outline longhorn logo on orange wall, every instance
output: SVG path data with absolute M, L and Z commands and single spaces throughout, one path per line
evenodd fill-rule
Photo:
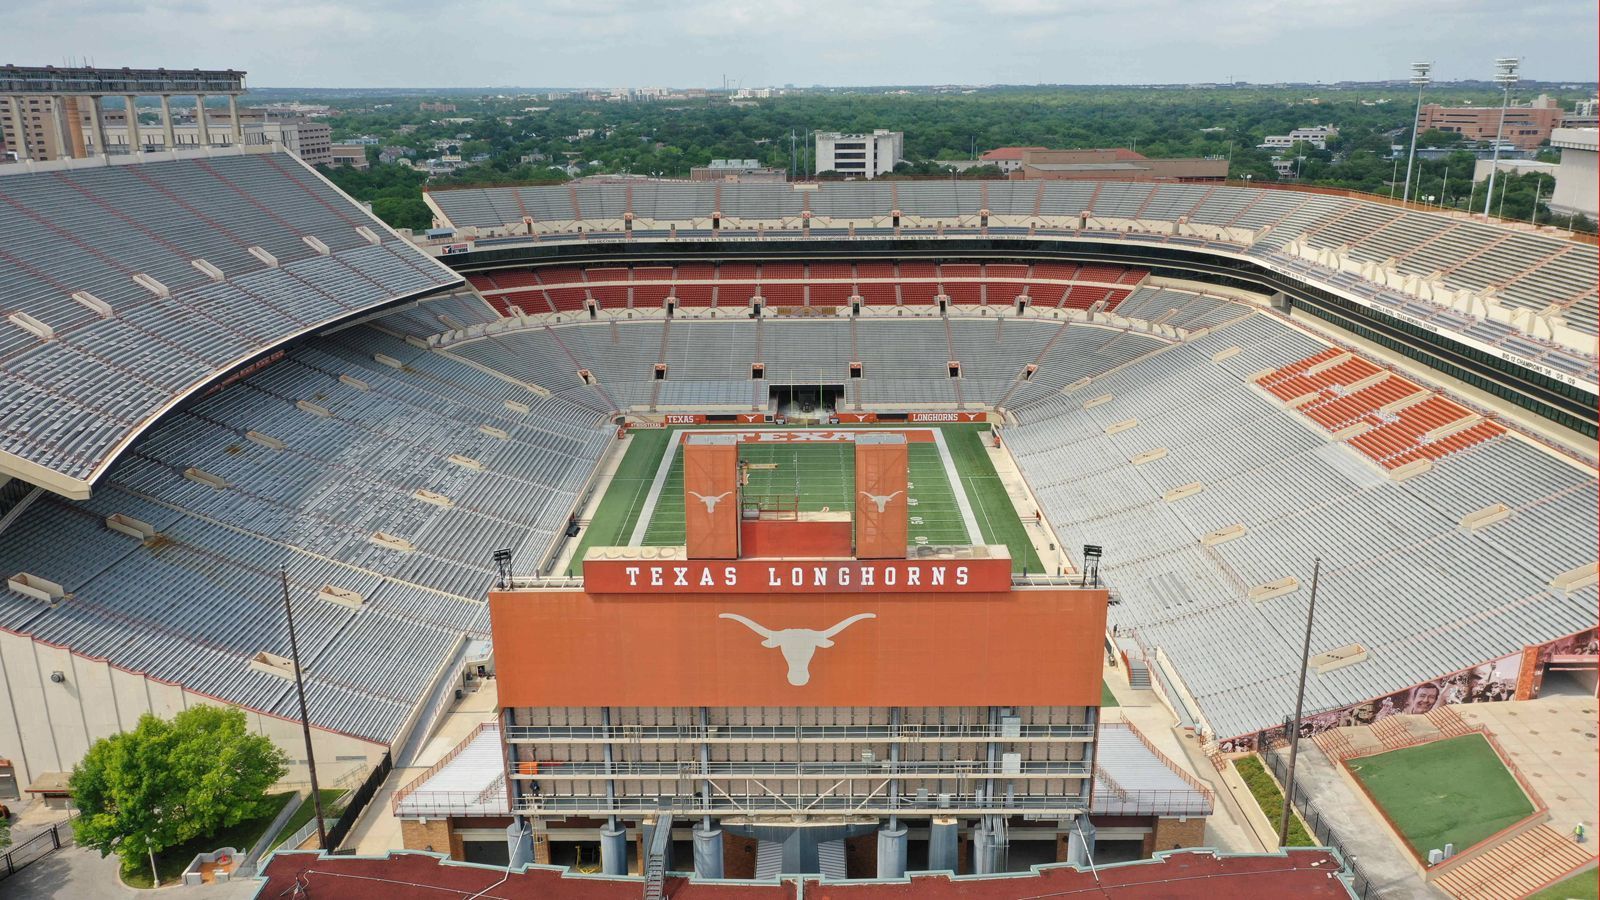
M 793 628 L 773 630 L 766 627 L 744 616 L 731 613 L 721 613 L 719 618 L 737 621 L 765 639 L 762 643 L 763 648 L 779 648 L 787 664 L 787 679 L 790 685 L 803 686 L 810 681 L 810 665 L 816 650 L 834 646 L 833 638 L 856 622 L 876 618 L 876 614 L 864 613 L 852 615 L 825 630 Z

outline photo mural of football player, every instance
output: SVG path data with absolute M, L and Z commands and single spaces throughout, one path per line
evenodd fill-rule
M 1424 715 L 1442 706 L 1463 703 L 1508 700 L 1514 696 L 1522 662 L 1522 654 L 1513 654 L 1375 699 L 1333 710 L 1320 711 L 1303 719 L 1296 730 L 1304 740 L 1333 728 L 1365 726 L 1397 714 Z M 1284 729 L 1279 727 L 1221 741 L 1218 746 L 1232 748 L 1221 752 L 1252 752 L 1261 746 L 1282 743 Z M 1541 652 L 1544 659 L 1559 655 L 1582 654 L 1585 648 L 1595 646 L 1595 631 L 1590 631 L 1554 642 Z

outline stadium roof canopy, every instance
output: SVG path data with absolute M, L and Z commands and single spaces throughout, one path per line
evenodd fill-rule
M 295 339 L 346 317 L 458 285 L 460 277 L 420 252 L 290 154 L 255 151 L 159 154 L 159 161 L 130 163 L 114 158 L 0 166 L 0 422 L 0 471 L 68 496 L 82 499 L 129 442 L 186 397 Z

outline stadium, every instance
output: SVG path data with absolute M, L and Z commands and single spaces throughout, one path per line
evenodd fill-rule
M 474 744 L 492 776 L 471 790 L 413 785 L 395 815 L 448 841 L 464 819 L 532 820 L 539 845 L 499 851 L 547 863 L 564 821 L 596 841 L 612 875 L 666 863 L 673 814 L 692 821 L 694 870 L 718 878 L 737 835 L 766 870 L 892 876 L 909 869 L 1027 870 L 997 849 L 1037 841 L 1051 860 L 1075 861 L 1091 848 L 1098 756 L 1111 752 L 1092 695 L 1105 657 L 1154 691 L 1215 758 L 1282 743 L 1295 709 L 1313 558 L 1323 565 L 1300 735 L 1445 703 L 1538 696 L 1546 678 L 1593 678 L 1596 655 L 1597 248 L 1564 237 L 1316 191 L 1173 183 L 925 181 L 775 185 L 643 181 L 437 191 L 426 196 L 440 226 L 426 235 L 396 233 L 291 155 L 256 147 L 0 166 L 0 276 L 6 320 L 0 352 L 0 553 L 9 589 L 0 595 L 0 749 L 23 785 L 69 771 L 93 740 L 198 702 L 235 704 L 304 767 L 279 572 L 288 574 L 318 760 L 350 767 L 411 759 L 465 678 L 500 678 L 500 731 Z M 769 659 L 749 633 L 750 670 L 699 667 L 736 634 L 662 619 L 705 598 L 586 609 L 608 595 L 585 570 L 742 558 L 854 560 L 825 583 L 830 611 L 847 577 L 970 560 L 1005 603 L 1056 603 L 1055 613 L 983 619 L 950 583 L 881 582 L 883 619 L 947 621 L 881 669 L 849 657 L 850 633 L 816 656 L 860 678 L 749 679 Z M 900 555 L 863 555 L 864 453 L 887 444 L 903 450 Z M 719 539 L 695 525 L 690 449 L 734 448 L 718 470 L 742 501 Z M 802 758 L 699 754 L 709 727 L 744 734 L 732 746 L 772 743 L 756 731 L 835 728 Z M 1178 783 L 1159 821 L 1202 813 L 1210 797 Z M 796 760 L 818 770 L 765 793 L 748 785 Z M 799 569 L 755 604 L 817 596 Z M 604 621 L 631 658 L 562 623 Z M 877 833 L 875 860 L 845 865 L 846 841 Z M 612 754 L 642 731 L 658 735 L 624 770 Z M 797 808 L 829 812 L 826 823 L 794 823 Z M 948 738 L 902 739 L 908 725 Z M 1059 691 L 1026 689 L 1044 671 Z

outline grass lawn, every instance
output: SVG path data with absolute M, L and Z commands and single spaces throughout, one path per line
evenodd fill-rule
M 1419 858 L 1426 858 L 1428 851 L 1451 843 L 1461 851 L 1532 814 L 1533 805 L 1483 736 L 1473 734 L 1347 761 L 1347 765 Z
M 1232 761 L 1235 768 L 1248 787 L 1269 822 L 1276 825 L 1280 822 L 1284 798 L 1280 787 L 1259 757 L 1247 756 Z M 1293 813 L 1288 832 L 1287 846 L 1294 847 L 1318 846 L 1311 836 L 1297 813 Z
M 1111 708 L 1120 706 L 1108 685 L 1102 680 L 1101 703 L 1101 708 Z
M 739 458 L 751 464 L 745 498 L 768 497 L 797 501 L 801 511 L 853 511 L 855 491 L 852 444 L 844 443 L 743 444 Z M 987 426 L 958 425 L 940 428 L 984 542 L 1009 546 L 1016 571 L 1040 572 L 1043 567 L 1014 508 L 983 447 L 982 436 Z M 667 446 L 682 429 L 638 429 L 568 567 L 568 574 L 581 574 L 582 557 L 591 546 L 629 545 Z M 909 535 L 911 542 L 938 545 L 965 545 L 972 542 L 960 513 L 956 492 L 935 443 L 909 443 Z M 674 457 L 642 539 L 645 546 L 680 546 L 684 541 L 682 454 Z
M 1600 872 L 1592 869 L 1563 881 L 1532 895 L 1528 900 L 1600 900 Z
M 311 821 L 315 812 L 314 806 L 309 797 L 295 811 L 278 835 L 269 851 L 280 847 L 283 841 L 307 823 Z M 330 829 L 342 810 L 334 808 L 334 802 L 347 792 L 340 789 L 321 789 L 318 793 L 322 800 L 325 823 Z
M 272 821 L 293 796 L 294 791 L 266 795 L 260 813 L 214 835 L 200 837 L 157 854 L 155 863 L 163 885 L 180 881 L 183 870 L 197 854 L 216 850 L 225 847 L 233 847 L 241 854 L 245 853 L 265 831 Z M 152 888 L 150 867 L 147 859 L 141 857 L 133 867 L 124 866 L 121 873 L 123 881 L 131 887 Z

